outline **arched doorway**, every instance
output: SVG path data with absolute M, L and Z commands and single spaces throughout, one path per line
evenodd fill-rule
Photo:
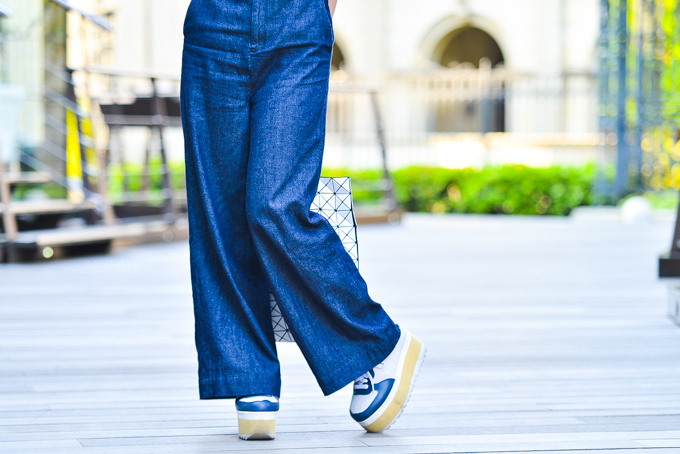
M 437 76 L 438 96 L 436 96 L 428 129 L 434 132 L 477 132 L 481 133 L 505 131 L 505 91 L 504 82 L 493 76 L 495 68 L 502 68 L 504 63 L 503 52 L 494 38 L 484 30 L 471 26 L 466 26 L 451 31 L 443 37 L 433 50 L 432 60 L 448 70 Z
M 491 67 L 496 67 L 504 62 L 503 54 L 498 44 L 494 38 L 486 32 L 478 28 L 468 26 L 453 31 L 443 38 L 435 49 L 435 53 L 434 57 L 439 64 L 445 67 L 451 67 L 457 64 L 467 63 L 476 68 L 480 68 L 480 60 L 485 59 L 490 63 Z
M 331 70 L 332 72 L 340 70 L 345 70 L 345 58 L 344 54 L 342 50 L 337 43 L 334 43 L 333 50 L 332 49 Z

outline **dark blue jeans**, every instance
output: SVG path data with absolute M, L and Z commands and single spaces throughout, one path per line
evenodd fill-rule
M 263 394 L 280 395 L 281 379 L 269 309 L 269 290 L 274 294 L 287 323 L 325 395 L 333 393 L 382 361 L 398 342 L 399 330 L 380 305 L 369 297 L 366 284 L 326 219 L 309 211 L 320 175 L 325 136 L 325 125 L 331 55 L 334 38 L 327 0 L 193 0 L 186 17 L 181 99 L 186 148 L 186 169 L 190 233 L 191 271 L 195 320 L 195 337 L 199 362 L 199 387 L 201 399 Z

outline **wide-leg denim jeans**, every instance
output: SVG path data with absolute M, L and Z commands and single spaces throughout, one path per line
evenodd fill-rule
M 324 394 L 332 394 L 383 360 L 398 342 L 399 330 L 380 305 L 369 297 L 366 284 L 326 219 L 309 211 L 319 180 L 323 153 L 330 64 L 334 35 L 327 0 L 192 0 L 185 22 L 181 101 L 186 147 L 186 169 L 190 231 L 190 255 L 195 321 L 195 335 L 199 364 L 199 387 L 201 399 L 263 394 L 280 395 L 281 377 L 271 321 L 268 293 L 272 291 L 294 336 Z

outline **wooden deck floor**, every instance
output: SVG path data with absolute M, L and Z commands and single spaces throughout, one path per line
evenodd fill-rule
M 109 256 L 82 258 L 35 265 L 0 265 L 0 453 L 183 453 L 245 451 L 354 453 L 490 452 L 611 453 L 680 453 L 680 329 L 665 318 L 666 290 L 655 278 L 656 256 L 670 242 L 672 225 L 667 221 L 632 228 L 615 222 L 592 222 L 542 218 L 409 216 L 401 226 L 376 225 L 360 227 L 361 263 L 372 293 L 396 320 L 406 325 L 430 347 L 414 394 L 402 418 L 385 434 L 367 435 L 348 417 L 349 388 L 324 399 L 295 345 L 280 346 L 284 385 L 277 437 L 274 442 L 244 442 L 237 439 L 233 401 L 198 401 L 197 387 L 187 243 L 119 249 Z

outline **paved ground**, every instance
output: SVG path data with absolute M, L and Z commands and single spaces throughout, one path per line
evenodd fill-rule
M 430 348 L 409 408 L 391 430 L 381 435 L 367 435 L 348 417 L 349 388 L 324 399 L 294 345 L 281 345 L 284 385 L 277 440 L 270 442 L 243 442 L 237 439 L 233 401 L 198 401 L 196 386 L 196 365 L 186 243 L 119 249 L 110 256 L 84 258 L 34 265 L 0 265 L 0 453 L 155 453 L 245 451 L 332 452 L 453 452 L 648 453 L 680 453 L 680 330 L 665 317 L 665 287 L 657 281 L 655 257 L 669 243 L 672 225 L 665 221 L 631 228 L 612 221 L 576 221 L 562 218 L 409 216 L 402 226 L 360 226 L 361 265 L 374 299 L 380 300 L 395 319 L 410 327 Z

